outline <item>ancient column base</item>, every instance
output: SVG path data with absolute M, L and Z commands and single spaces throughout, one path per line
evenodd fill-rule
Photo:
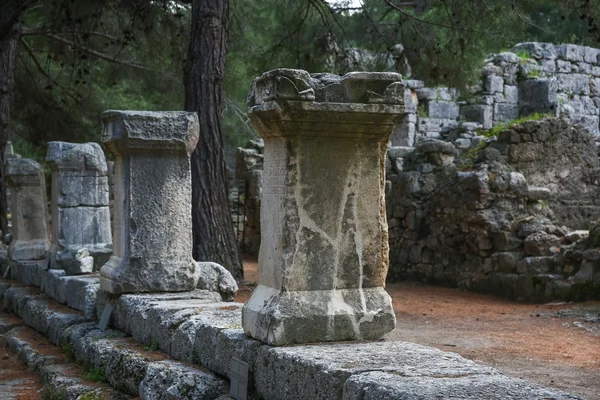
M 100 286 L 102 290 L 112 294 L 151 292 L 190 291 L 195 289 L 198 281 L 200 272 L 194 260 L 186 261 L 170 261 L 148 262 L 148 260 L 124 259 L 113 255 L 100 271 Z
M 366 340 L 377 340 L 395 328 L 395 317 L 390 296 L 382 287 L 359 289 L 292 291 L 283 292 L 260 284 L 243 308 L 243 327 L 245 334 L 273 346 L 325 341 Z

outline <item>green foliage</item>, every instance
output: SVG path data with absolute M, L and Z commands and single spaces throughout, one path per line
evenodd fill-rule
M 86 366 L 86 372 L 83 378 L 83 379 L 88 381 L 104 383 L 107 381 L 104 373 L 104 369 L 103 367 L 95 368 L 91 368 L 90 366 Z
M 144 347 L 144 350 L 149 351 L 156 351 L 159 349 L 159 345 L 157 341 L 155 340 L 153 340 L 150 345 Z
M 425 108 L 425 105 L 423 104 L 419 104 L 417 108 L 417 115 L 421 118 L 427 118 L 428 116 L 428 114 Z
M 461 154 L 460 159 L 461 163 L 459 169 L 463 171 L 469 170 L 473 168 L 474 164 L 478 157 L 481 150 L 487 146 L 486 142 L 482 140 L 478 145 L 472 148 Z
M 67 400 L 68 398 L 68 393 L 67 388 L 63 387 L 54 388 L 49 386 L 45 386 L 42 391 L 42 400 Z
M 65 338 L 63 338 L 61 342 L 61 347 L 63 352 L 67 354 L 69 360 L 74 360 L 74 357 L 71 343 Z
M 411 78 L 426 80 L 429 87 L 438 84 L 462 88 L 479 81 L 481 62 L 489 53 L 511 48 L 515 43 L 526 41 L 559 42 L 598 46 L 599 29 L 593 25 L 600 19 L 600 2 L 590 2 L 583 10 L 564 0 L 482 1 L 457 1 L 431 0 L 427 11 L 419 13 L 408 6 L 395 10 L 384 0 L 364 0 L 362 10 L 348 11 L 336 6 L 335 2 L 276 0 L 231 0 L 228 52 L 224 81 L 223 126 L 225 145 L 240 146 L 257 135 L 246 114 L 246 98 L 253 79 L 265 71 L 282 67 L 299 68 L 314 72 L 346 73 L 353 70 L 365 69 L 374 71 L 395 68 Z M 100 141 L 100 112 L 110 109 L 177 110 L 183 108 L 183 72 L 190 27 L 190 5 L 162 0 L 151 2 L 120 2 L 109 0 L 99 9 L 97 2 L 85 1 L 44 0 L 39 7 L 30 7 L 23 17 L 23 27 L 41 32 L 35 35 L 27 34 L 19 46 L 14 104 L 12 110 L 11 135 L 16 151 L 26 157 L 43 161 L 48 140 L 60 140 L 76 142 Z M 101 60 L 84 49 L 90 49 L 108 56 Z M 400 42 L 405 47 L 401 57 L 393 50 Z M 524 63 L 529 62 L 530 55 L 522 51 L 519 56 Z M 402 66 L 405 57 L 411 67 L 410 73 Z M 53 38 L 43 32 L 55 32 Z
M 481 131 L 480 134 L 486 138 L 498 136 L 501 132 L 509 128 L 510 126 L 518 124 L 529 121 L 535 121 L 547 118 L 551 118 L 554 116 L 551 114 L 539 113 L 535 113 L 527 116 L 520 117 L 505 123 L 496 125 L 492 129 L 488 130 Z
M 520 58 L 522 62 L 526 62 L 532 59 L 530 57 L 529 55 L 526 51 L 522 50 L 516 53 L 515 54 Z
M 104 396 L 102 396 L 99 392 L 95 391 L 91 391 L 83 394 L 78 398 L 81 400 L 105 400 Z

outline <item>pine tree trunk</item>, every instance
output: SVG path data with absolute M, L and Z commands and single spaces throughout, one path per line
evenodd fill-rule
M 228 28 L 228 0 L 192 0 L 192 27 L 185 71 L 185 110 L 198 112 L 200 124 L 200 138 L 198 144 L 191 157 L 192 179 L 192 212 L 194 247 L 194 258 L 198 261 L 212 261 L 220 263 L 237 278 L 242 278 L 242 267 L 228 201 L 228 193 L 221 124 L 223 83 L 227 50 Z
M 7 208 L 6 185 L 4 166 L 5 161 L 4 154 L 9 135 L 9 129 L 10 115 L 13 98 L 15 68 L 17 53 L 17 44 L 20 37 L 20 28 L 19 19 L 22 9 L 20 2 L 7 0 L 0 5 L 0 229 L 6 234 L 8 229 Z

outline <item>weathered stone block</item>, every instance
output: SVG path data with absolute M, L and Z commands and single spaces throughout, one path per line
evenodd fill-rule
M 12 233 L 13 237 L 8 253 L 11 260 L 40 260 L 46 258 L 46 252 L 49 248 L 49 233 L 47 227 L 48 219 L 46 193 L 43 172 L 38 163 L 30 159 L 9 158 L 6 163 L 6 179 L 11 192 Z
M 406 342 L 375 343 L 355 344 L 350 347 L 338 344 L 334 345 L 307 346 L 272 348 L 265 346 L 260 349 L 255 366 L 255 380 L 257 389 L 261 398 L 296 400 L 308 399 L 319 400 L 343 398 L 344 384 L 349 377 L 371 371 L 386 372 L 397 379 L 408 376 L 419 377 L 443 375 L 451 379 L 478 374 L 494 374 L 492 369 L 464 359 L 455 353 L 443 353 L 438 350 Z M 276 383 L 286 381 L 284 386 Z
M 489 93 L 502 93 L 503 91 L 504 81 L 501 76 L 491 75 L 487 75 L 485 81 L 485 91 Z
M 427 103 L 427 113 L 430 118 L 443 119 L 456 119 L 459 115 L 459 105 L 454 102 L 436 100 L 432 100 Z
M 220 293 L 224 301 L 233 301 L 238 290 L 238 286 L 235 280 L 229 271 L 219 264 L 212 262 L 198 262 L 197 265 L 200 271 L 200 276 L 198 282 L 197 288 Z
M 429 376 L 408 375 L 400 378 L 385 371 L 377 371 L 353 375 L 345 381 L 342 400 L 365 400 L 400 399 L 413 400 L 443 398 L 504 400 L 513 398 L 524 399 L 540 399 L 544 398 L 560 400 L 568 400 L 575 399 L 570 395 L 560 391 L 544 388 L 521 379 L 511 378 L 497 374 L 477 374 L 466 377 Z
M 558 85 L 556 80 L 552 78 L 537 78 L 535 79 L 528 79 L 520 82 L 519 86 L 520 100 L 521 103 L 552 103 L 556 102 L 556 96 L 558 88 Z
M 583 74 L 556 74 L 557 80 L 558 90 L 566 93 L 572 95 L 572 94 L 579 95 L 590 95 L 590 76 Z
M 574 45 L 570 44 L 563 44 L 561 45 L 556 45 L 555 48 L 558 58 L 565 60 L 576 62 L 580 62 L 584 61 L 584 57 L 585 53 L 583 46 Z
M 386 150 L 389 137 L 403 112 L 403 98 L 393 95 L 402 88 L 399 75 L 391 73 L 353 73 L 337 78 L 328 75 L 329 85 L 338 85 L 347 91 L 334 98 L 321 95 L 322 83 L 302 70 L 273 70 L 255 80 L 249 102 L 249 117 L 265 141 L 265 162 L 261 225 L 263 233 L 259 259 L 259 285 L 243 308 L 243 328 L 247 335 L 273 345 L 321 341 L 379 338 L 394 327 L 395 321 L 390 299 L 383 288 L 388 264 L 388 242 L 384 191 Z M 288 82 L 288 92 L 281 92 L 282 82 Z M 361 238 L 359 247 L 354 236 Z M 332 151 L 339 155 L 331 158 Z
M 508 122 L 519 117 L 519 108 L 517 104 L 509 103 L 496 103 L 494 106 L 494 123 L 496 124 L 504 122 Z
M 136 292 L 181 291 L 195 289 L 200 273 L 192 257 L 191 190 L 190 155 L 199 137 L 197 113 L 170 112 L 106 111 L 103 116 L 103 140 L 115 158 L 115 177 L 114 256 L 100 269 L 100 283 L 103 290 L 113 294 Z
M 518 54 L 522 52 L 526 53 L 531 57 L 537 59 L 544 59 L 551 60 L 556 58 L 557 52 L 554 45 L 550 43 L 527 42 L 525 43 L 520 43 L 514 46 L 511 51 Z
M 477 122 L 483 125 L 484 129 L 490 129 L 493 124 L 493 107 L 489 105 L 483 105 L 478 104 L 474 105 L 467 105 L 460 107 L 460 115 L 468 120 L 472 121 Z

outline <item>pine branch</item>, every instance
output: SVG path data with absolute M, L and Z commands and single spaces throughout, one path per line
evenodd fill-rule
M 60 36 L 51 33 L 47 33 L 43 35 L 59 42 L 66 44 L 98 58 L 109 62 L 127 66 L 129 67 L 147 71 L 159 72 L 155 70 L 143 65 L 138 63 L 119 60 L 106 54 L 97 51 L 76 43 Z

